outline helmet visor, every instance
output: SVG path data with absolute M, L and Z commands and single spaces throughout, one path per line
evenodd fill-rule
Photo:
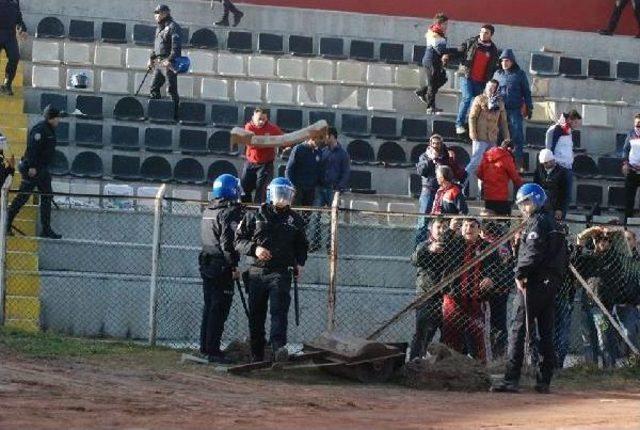
M 289 206 L 292 204 L 295 192 L 295 189 L 292 187 L 284 185 L 277 185 L 275 186 L 269 187 L 269 198 L 270 202 L 276 206 Z

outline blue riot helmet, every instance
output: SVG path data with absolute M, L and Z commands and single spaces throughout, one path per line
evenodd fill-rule
M 530 201 L 533 205 L 534 211 L 544 206 L 547 198 L 546 194 L 544 190 L 540 185 L 533 183 L 527 183 L 522 185 L 518 191 L 516 197 L 516 203 L 521 211 L 527 215 L 532 215 L 529 212 L 524 210 L 524 205 L 523 205 L 526 201 Z
M 267 194 L 266 198 L 267 202 L 279 207 L 289 206 L 292 204 L 295 193 L 295 188 L 289 179 L 283 177 L 279 177 L 272 180 L 267 189 Z
M 238 178 L 230 174 L 222 174 L 215 179 L 212 189 L 212 198 L 217 199 L 222 199 L 235 201 L 239 200 L 242 193 L 242 188 Z
M 190 61 L 189 57 L 183 56 L 179 56 L 181 57 L 176 57 L 171 63 L 172 67 L 177 74 L 181 74 L 186 73 L 189 71 L 190 67 Z

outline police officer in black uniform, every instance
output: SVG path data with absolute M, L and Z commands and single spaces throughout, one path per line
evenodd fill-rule
M 506 371 L 503 381 L 491 389 L 497 392 L 517 392 L 524 356 L 525 338 L 528 329 L 530 350 L 534 350 L 533 334 L 537 322 L 541 360 L 532 360 L 538 364 L 535 389 L 538 393 L 548 393 L 550 383 L 555 365 L 555 354 L 553 338 L 554 326 L 555 295 L 568 266 L 568 255 L 566 239 L 563 231 L 552 215 L 544 207 L 546 195 L 543 189 L 537 184 L 530 183 L 524 185 L 518 190 L 516 201 L 527 222 L 518 242 L 517 258 L 515 274 L 517 290 L 516 303 L 516 312 L 509 336 L 509 350 Z
M 149 67 L 153 67 L 155 62 L 155 66 L 150 94 L 152 99 L 161 99 L 160 89 L 168 80 L 168 92 L 175 105 L 175 113 L 177 116 L 179 101 L 177 74 L 172 65 L 172 61 L 181 56 L 181 27 L 175 22 L 170 14 L 170 8 L 166 5 L 162 4 L 157 6 L 154 12 L 154 16 L 157 26 L 153 53 L 152 51 Z
M 209 361 L 228 365 L 229 361 L 220 350 L 220 344 L 225 322 L 228 317 L 232 302 L 234 291 L 234 279 L 238 279 L 239 275 L 238 269 L 239 255 L 235 248 L 235 232 L 242 218 L 244 209 L 239 200 L 242 193 L 239 179 L 229 174 L 223 174 L 214 181 L 212 192 L 213 199 L 203 213 L 201 229 L 202 243 L 202 251 L 199 256 L 199 266 L 203 283 L 204 305 L 201 328 L 200 352 L 207 357 Z
M 267 203 L 262 204 L 258 211 L 245 214 L 236 234 L 236 249 L 242 254 L 252 257 L 252 262 L 247 275 L 249 298 L 251 352 L 253 361 L 263 361 L 265 342 L 265 322 L 268 304 L 271 317 L 270 344 L 276 361 L 287 361 L 288 353 L 286 348 L 287 338 L 288 314 L 291 298 L 290 292 L 292 279 L 289 267 L 293 268 L 294 276 L 299 277 L 307 258 L 308 244 L 305 233 L 305 223 L 302 217 L 290 208 L 296 190 L 288 179 L 280 177 L 272 180 L 267 189 Z
M 30 132 L 25 153 L 19 164 L 19 170 L 22 176 L 22 180 L 19 193 L 13 201 L 8 212 L 8 229 L 10 229 L 13 220 L 21 208 L 27 201 L 31 192 L 36 188 L 42 194 L 40 198 L 41 231 L 40 237 L 58 239 L 62 237 L 53 231 L 50 224 L 52 197 L 51 176 L 49 169 L 53 159 L 57 142 L 55 130 L 61 120 L 59 119 L 67 114 L 49 105 L 45 109 L 43 113 L 44 119 L 33 127 Z
M 3 83 L 0 87 L 0 95 L 13 95 L 12 87 L 12 83 L 15 77 L 20 56 L 16 32 L 16 29 L 21 36 L 26 36 L 27 29 L 23 19 L 20 7 L 19 0 L 0 0 L 0 51 L 4 50 L 8 59 L 5 71 L 5 78 Z

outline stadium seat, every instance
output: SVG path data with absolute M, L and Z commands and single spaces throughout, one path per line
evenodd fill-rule
M 566 78 L 575 79 L 586 79 L 586 76 L 582 72 L 582 63 L 581 59 L 577 58 L 564 57 L 560 57 L 559 64 L 559 74 Z
M 592 59 L 589 59 L 588 64 L 588 72 L 587 70 L 588 77 L 598 80 L 609 81 L 616 80 L 610 74 L 610 65 L 609 61 Z
M 628 62 L 617 62 L 617 78 L 627 83 L 640 84 L 640 64 L 636 63 Z
M 140 88 L 139 94 L 147 96 L 150 94 L 151 79 L 147 79 L 143 82 L 144 77 L 146 73 L 140 72 L 134 74 L 134 87 L 136 91 Z
M 54 154 L 52 162 L 49 168 L 50 173 L 55 176 L 61 176 L 69 174 L 69 163 L 65 155 L 60 151 L 56 150 Z
M 270 78 L 275 78 L 275 58 L 268 56 L 250 56 L 248 59 L 248 74 L 250 77 L 263 78 L 272 79 Z
M 358 89 L 344 86 L 339 88 L 338 95 L 337 103 L 333 105 L 333 109 L 341 109 L 360 110 Z
M 101 70 L 101 80 L 100 91 L 101 93 L 120 94 L 129 94 L 130 92 L 128 88 L 128 76 L 127 72 L 112 70 Z
M 260 82 L 252 81 L 235 81 L 235 102 L 261 104 L 262 102 L 262 90 Z
M 244 76 L 246 75 L 244 63 L 244 57 L 241 55 L 222 53 L 218 53 L 217 72 L 218 74 L 224 76 Z
M 60 122 L 56 130 L 57 146 L 66 146 L 69 144 L 70 136 L 70 124 L 67 122 Z
M 368 137 L 370 134 L 368 128 L 368 119 L 366 115 L 352 114 L 342 114 L 342 121 L 340 130 L 342 134 L 352 137 Z
M 252 44 L 252 33 L 248 32 L 238 31 L 231 31 L 228 33 L 227 44 L 227 50 L 232 52 L 245 53 L 250 53 L 253 51 Z
M 63 58 L 66 65 L 92 65 L 92 45 L 80 43 L 66 42 L 64 44 L 64 54 Z
M 176 115 L 174 102 L 172 100 L 154 99 L 150 99 L 148 102 L 148 109 L 147 109 L 149 121 L 156 123 L 171 123 L 175 122 Z
M 397 143 L 392 141 L 388 141 L 383 143 L 380 147 L 378 151 L 377 160 L 382 162 L 389 163 L 406 163 L 406 155 L 403 149 Z
M 190 73 L 211 75 L 214 74 L 214 68 L 215 58 L 213 53 L 205 51 L 199 50 L 190 50 L 187 54 L 191 62 L 190 69 Z
M 238 172 L 234 165 L 230 162 L 225 160 L 217 160 L 212 163 L 209 167 L 207 173 L 207 183 L 213 183 L 215 179 L 219 176 L 223 174 L 230 174 L 234 176 L 238 176 Z
M 268 82 L 266 85 L 266 92 L 265 99 L 268 104 L 283 105 L 290 105 L 294 104 L 294 90 L 293 85 L 289 83 L 273 82 Z
M 62 111 L 68 111 L 67 98 L 66 94 L 48 93 L 42 93 L 40 96 L 40 111 L 43 111 L 46 106 L 50 105 L 55 108 Z
M 77 146 L 100 148 L 103 146 L 103 129 L 102 124 L 79 122 L 75 123 L 75 137 L 74 141 Z
M 350 49 L 349 58 L 354 60 L 363 61 L 374 61 L 374 46 L 373 42 L 360 40 L 352 40 L 350 45 Z
M 35 88 L 45 88 L 60 89 L 60 68 L 58 67 L 32 65 L 32 86 Z
M 94 62 L 96 66 L 107 67 L 111 67 L 118 68 L 122 67 L 122 51 L 121 47 L 117 46 L 103 45 L 96 45 L 95 49 L 95 53 Z
M 426 46 L 424 45 L 414 45 L 413 48 L 412 62 L 419 65 L 422 65 L 422 61 L 426 51 Z
M 93 93 L 95 89 L 95 84 L 97 80 L 94 75 L 93 69 L 87 68 L 81 68 L 79 65 L 78 68 L 67 67 L 67 72 L 65 82 L 65 86 L 67 90 L 74 91 L 84 92 L 89 93 Z M 79 73 L 84 73 L 87 77 L 87 81 L 86 88 L 77 88 L 73 86 L 73 76 Z
M 467 166 L 470 160 L 470 154 L 463 147 L 455 145 L 448 145 L 448 149 L 453 151 L 455 154 L 457 164 L 463 168 Z
M 307 65 L 307 80 L 314 82 L 334 82 L 334 62 L 330 60 L 321 59 L 317 59 L 309 59 Z
M 114 108 L 113 115 L 117 120 L 126 121 L 145 121 L 144 110 L 142 104 L 139 100 L 134 97 L 128 96 L 129 97 L 124 97 L 118 100 Z
M 338 61 L 337 64 L 336 80 L 342 83 L 353 84 L 363 84 L 365 81 L 365 67 L 363 64 L 351 61 Z
M 582 113 L 583 123 L 585 126 L 606 127 L 610 127 L 608 120 L 608 110 L 606 106 L 602 105 L 596 105 L 582 104 Z
M 191 99 L 195 98 L 194 88 L 195 80 L 193 76 L 186 74 L 182 74 L 178 76 L 178 92 L 180 96 L 185 99 Z
M 373 89 L 367 89 L 367 109 L 373 111 L 385 111 L 394 112 L 395 110 L 393 100 L 393 90 Z
M 139 135 L 139 131 L 137 127 L 117 125 L 113 125 L 111 129 L 111 144 L 114 149 L 123 150 L 129 150 L 138 151 L 140 148 Z
M 289 54 L 296 56 L 313 56 L 313 38 L 308 36 L 290 35 L 289 38 Z
M 426 120 L 420 119 L 407 118 L 403 118 L 402 123 L 402 128 L 401 133 L 402 137 L 409 141 L 414 141 L 423 142 L 427 140 L 428 136 L 428 124 Z
M 190 44 L 192 48 L 202 49 L 217 50 L 218 48 L 218 40 L 216 34 L 211 30 L 207 28 L 202 28 L 195 31 L 192 35 L 190 40 Z
M 446 139 L 457 139 L 457 136 L 455 128 L 455 123 L 450 121 L 438 120 L 433 120 L 433 132 L 441 135 Z
M 59 48 L 60 50 L 60 42 L 51 40 L 44 40 L 34 39 L 32 46 L 32 61 L 35 63 L 41 63 L 60 64 Z
M 71 19 L 70 22 L 68 38 L 73 41 L 86 42 L 94 42 L 95 38 L 94 31 L 94 22 L 81 20 Z
M 99 96 L 81 95 L 76 96 L 76 102 L 74 114 L 75 115 L 85 118 L 98 119 L 102 119 L 103 113 L 103 98 Z
M 182 47 L 183 49 L 192 47 L 191 46 L 190 37 L 190 29 L 183 24 L 180 28 L 181 30 L 181 35 Z
M 141 46 L 154 46 L 156 26 L 154 26 L 139 24 L 135 24 L 133 32 L 133 40 L 134 44 Z
M 126 49 L 125 58 L 125 65 L 127 69 L 146 70 L 149 59 L 152 52 L 150 48 L 130 47 Z M 192 68 L 193 66 L 194 58 L 191 58 L 192 64 Z
M 554 65 L 555 61 L 553 56 L 549 55 L 542 54 L 536 53 L 532 53 L 530 63 L 530 74 L 545 77 L 550 77 L 559 75 L 554 70 Z
M 312 124 L 316 122 L 321 120 L 325 120 L 330 126 L 335 126 L 336 122 L 335 112 L 329 111 L 309 111 L 309 123 Z
M 76 155 L 72 163 L 70 171 L 71 175 L 81 177 L 100 178 L 103 174 L 103 164 L 99 155 L 95 152 L 85 151 Z
M 117 155 L 113 154 L 112 157 L 112 176 L 117 179 L 128 180 L 135 180 L 140 179 L 140 157 Z
M 357 139 L 350 142 L 346 148 L 352 162 L 370 162 L 375 160 L 374 151 L 369 142 L 364 140 Z
M 302 129 L 302 122 L 303 114 L 301 110 L 295 109 L 278 109 L 277 114 L 276 123 L 282 130 L 287 132 Z
M 408 194 L 413 197 L 417 199 L 420 195 L 422 190 L 422 183 L 420 175 L 413 173 L 409 175 L 408 188 Z
M 226 130 L 216 130 L 209 138 L 207 147 L 209 152 L 217 154 L 229 154 L 232 150 L 230 142 L 230 132 Z
M 147 128 L 145 131 L 145 150 L 153 152 L 171 152 L 173 147 L 172 130 L 163 128 Z
M 397 66 L 395 73 L 395 84 L 399 87 L 403 88 L 416 89 L 422 86 L 423 84 L 421 76 L 421 70 L 415 67 Z
M 386 43 L 384 42 L 380 44 L 380 60 L 385 62 L 389 64 L 407 64 L 404 60 L 404 45 L 396 43 Z
M 140 168 L 140 172 L 142 179 L 150 181 L 157 181 L 164 182 L 172 180 L 172 170 L 169 161 L 162 157 L 158 156 L 151 156 L 144 160 Z
M 301 84 L 297 86 L 297 103 L 301 106 L 306 106 L 317 107 L 324 106 L 324 87 L 320 86 L 313 85 L 307 84 Z
M 258 52 L 262 54 L 275 55 L 281 55 L 284 53 L 283 46 L 283 37 L 280 35 L 269 33 L 259 33 L 258 38 Z
M 280 58 L 277 62 L 277 75 L 280 79 L 291 80 L 305 80 L 305 62 L 303 59 L 295 58 Z
M 179 105 L 179 112 L 178 117 L 181 124 L 192 125 L 206 125 L 206 106 L 204 103 L 194 102 L 181 102 Z
M 201 99 L 229 101 L 228 88 L 228 80 L 224 79 L 207 78 L 203 78 L 201 84 Z
M 127 42 L 126 37 L 126 26 L 124 23 L 116 22 L 103 22 L 101 29 L 101 41 L 105 43 L 123 44 Z
M 388 139 L 393 140 L 398 138 L 397 127 L 397 122 L 395 117 L 387 117 L 373 116 L 371 120 L 371 134 L 372 134 L 381 139 Z
M 202 165 L 196 160 L 192 158 L 186 158 L 178 161 L 175 166 L 174 171 L 174 178 L 177 182 L 184 183 L 200 184 L 204 182 L 204 171 Z
M 344 40 L 340 38 L 327 37 L 323 37 L 320 41 L 320 46 L 319 53 L 321 57 L 338 60 L 347 58 L 344 54 Z
M 626 192 L 624 187 L 618 187 L 609 185 L 607 195 L 608 193 L 607 205 L 609 208 L 613 208 L 620 209 L 625 207 L 625 192 Z
M 427 144 L 423 143 L 414 146 L 411 151 L 410 159 L 411 163 L 417 164 L 421 155 L 424 154 L 427 148 Z
M 349 187 L 352 191 L 355 190 L 361 190 L 366 191 L 371 190 L 371 172 L 367 171 L 351 170 L 350 180 L 349 183 Z
M 545 147 L 547 127 L 538 127 L 527 125 L 525 132 L 525 141 L 527 145 L 537 148 L 542 148 Z
M 573 171 L 575 175 L 580 176 L 586 177 L 595 176 L 599 174 L 598 168 L 595 162 L 592 158 L 587 155 L 581 154 L 577 154 L 574 158 L 573 167 Z
M 607 177 L 612 178 L 623 178 L 622 170 L 622 159 L 615 157 L 610 157 L 604 156 L 598 158 L 597 168 L 600 174 Z
M 595 205 L 602 205 L 602 194 L 603 190 L 600 185 L 584 184 L 578 184 L 576 190 L 576 205 L 584 207 L 592 207 Z
M 372 64 L 367 65 L 366 79 L 367 85 L 376 86 L 387 86 L 392 85 L 393 81 L 393 67 L 388 65 Z
M 238 110 L 237 106 L 233 105 L 221 105 L 215 104 L 211 106 L 211 121 L 215 127 L 229 128 L 233 127 L 238 126 Z
M 183 129 L 180 130 L 179 139 L 179 149 L 184 154 L 204 154 L 208 152 L 207 147 L 207 133 L 205 130 L 189 129 Z
M 36 38 L 65 38 L 65 28 L 62 22 L 58 18 L 54 17 L 45 17 L 38 23 L 36 31 Z

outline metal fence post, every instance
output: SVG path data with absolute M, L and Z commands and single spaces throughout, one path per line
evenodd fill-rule
M 12 182 L 13 176 L 9 175 L 2 186 L 0 193 L 0 326 L 4 324 L 5 293 L 6 277 L 6 252 L 7 230 L 6 226 L 8 219 L 8 201 L 9 189 Z
M 335 191 L 331 208 L 331 235 L 330 254 L 329 277 L 328 302 L 327 326 L 328 331 L 333 331 L 335 327 L 336 286 L 338 257 L 338 221 L 340 193 Z
M 153 229 L 151 270 L 150 279 L 149 323 L 149 345 L 154 346 L 156 342 L 157 322 L 156 313 L 157 315 L 157 282 L 159 265 L 160 251 L 161 230 L 163 213 L 163 201 L 166 189 L 166 184 L 163 184 L 158 191 L 155 198 L 154 207 L 154 220 Z

